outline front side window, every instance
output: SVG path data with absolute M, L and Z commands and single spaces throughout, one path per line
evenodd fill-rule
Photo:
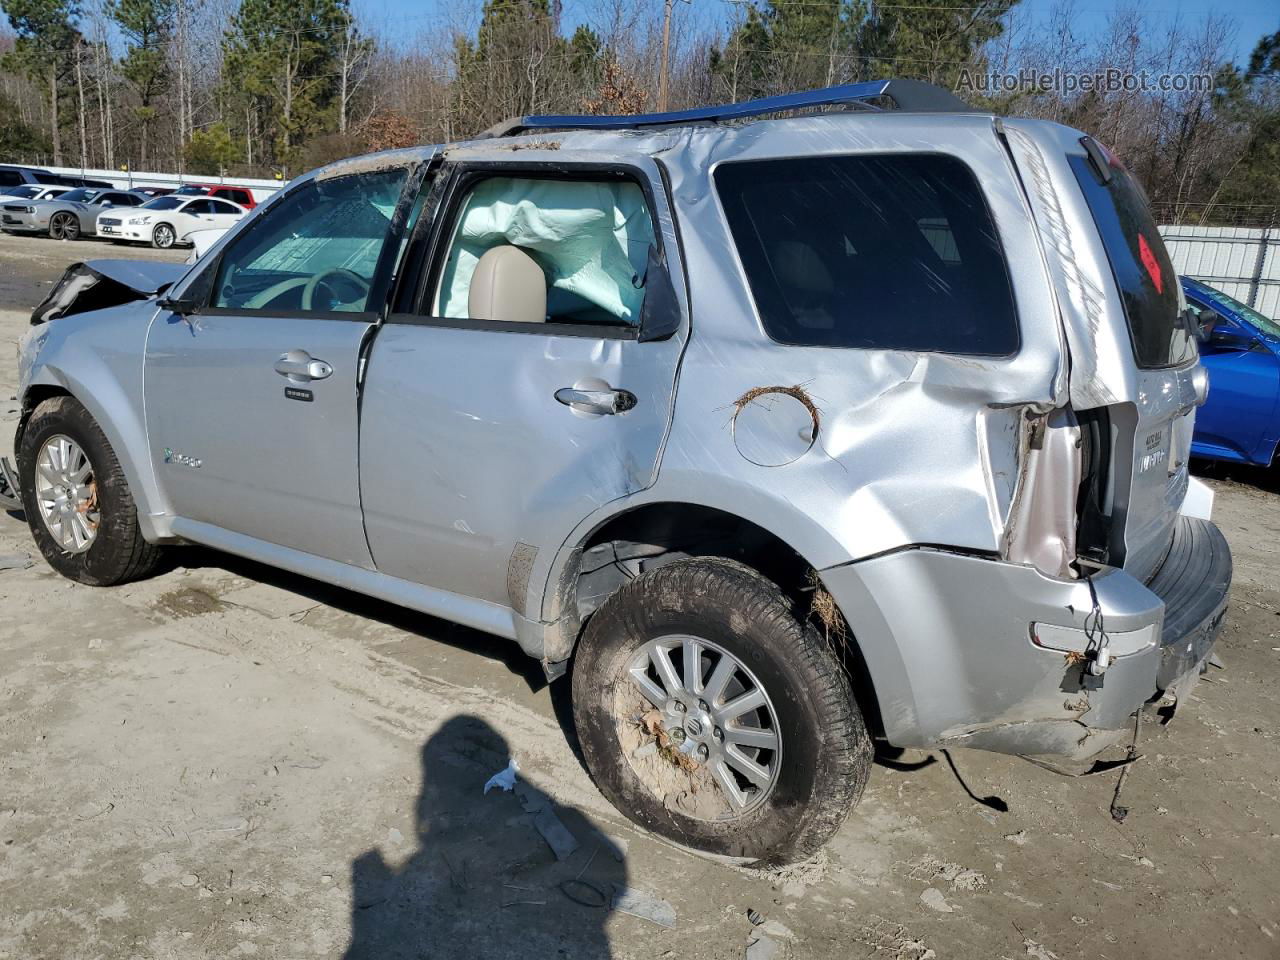
M 548 179 L 494 176 L 481 180 L 470 189 L 457 213 L 437 293 L 434 314 L 447 318 L 497 319 L 501 317 L 470 315 L 478 300 L 472 296 L 473 283 L 502 282 L 502 277 L 520 273 L 526 286 L 535 282 L 546 291 L 545 314 L 535 319 L 558 323 L 637 326 L 645 294 L 644 283 L 647 259 L 656 234 L 643 190 L 633 181 L 614 179 Z M 527 269 L 513 268 L 512 273 L 477 271 L 483 257 L 505 254 Z M 491 300 L 504 300 L 499 290 Z
M 273 204 L 268 212 L 227 248 L 220 260 L 211 306 L 230 309 L 299 310 L 306 312 L 361 312 L 377 308 L 369 299 L 377 267 L 407 170 L 399 169 L 306 182 Z
M 1178 278 L 1142 190 L 1129 172 L 1107 154 L 1100 153 L 1098 162 L 1108 164 L 1106 182 L 1090 157 L 1071 156 L 1070 164 L 1091 211 L 1112 270 L 1130 332 L 1135 359 L 1140 367 L 1155 368 L 1176 365 L 1191 359 L 1196 354 L 1193 334 L 1181 317 L 1178 301 Z
M 1009 275 L 993 218 L 971 170 L 957 158 L 932 153 L 817 157 L 726 163 L 715 172 L 715 184 L 764 329 L 773 340 L 794 345 L 940 352 L 1002 357 L 1017 352 L 1019 335 Z

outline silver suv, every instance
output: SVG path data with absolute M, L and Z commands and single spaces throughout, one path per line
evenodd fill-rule
M 1144 703 L 1182 695 L 1200 671 L 1223 620 L 1232 561 L 1187 464 L 1194 412 L 1208 390 L 1173 269 L 1139 187 L 1115 156 L 1078 130 L 978 113 L 931 86 L 893 80 L 686 113 L 627 118 L 526 117 L 473 142 L 387 153 L 337 163 L 294 181 L 191 266 L 103 262 L 74 267 L 42 307 L 22 345 L 17 487 L 35 539 L 51 566 L 78 582 L 108 586 L 147 573 L 166 542 L 200 542 L 514 640 L 554 679 L 569 671 L 582 754 L 601 790 L 626 816 L 681 845 L 774 863 L 808 855 L 833 834 L 864 788 L 877 739 L 894 747 L 979 747 L 1075 768 L 1127 735 Z

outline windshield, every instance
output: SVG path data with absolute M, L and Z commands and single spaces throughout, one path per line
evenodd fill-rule
M 1214 306 L 1220 306 L 1235 314 L 1264 333 L 1272 337 L 1280 338 L 1280 324 L 1223 292 L 1196 281 L 1191 291 Z
M 75 202 L 90 202 L 101 193 L 101 190 L 80 188 L 69 191 L 63 194 L 58 198 L 59 200 Z
M 198 196 L 206 194 L 209 188 L 195 185 L 187 185 L 181 187 L 175 191 L 175 195 L 190 196 Z
M 185 201 L 172 196 L 166 195 L 166 196 L 155 198 L 142 205 L 139 209 L 154 210 L 172 210 L 181 207 Z
M 17 198 L 30 199 L 35 197 L 45 188 L 38 186 L 28 185 L 24 185 L 9 189 L 4 191 L 5 195 Z
M 1184 363 L 1195 355 L 1194 338 L 1180 315 L 1176 274 L 1142 190 L 1130 173 L 1116 162 L 1108 162 L 1106 182 L 1087 156 L 1073 156 L 1069 160 L 1092 214 L 1108 258 L 1129 327 L 1135 360 L 1143 368 L 1169 367 Z

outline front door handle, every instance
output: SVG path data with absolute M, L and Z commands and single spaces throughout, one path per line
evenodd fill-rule
M 614 389 L 605 384 L 602 388 L 581 383 L 571 387 L 565 387 L 556 391 L 554 395 L 556 400 L 577 412 L 598 415 L 611 415 L 625 412 L 635 407 L 637 402 L 635 395 L 626 390 Z
M 275 371 L 281 375 L 297 381 L 305 381 L 321 380 L 329 377 L 333 372 L 332 366 L 326 362 L 312 357 L 304 350 L 291 350 L 280 357 L 274 364 Z

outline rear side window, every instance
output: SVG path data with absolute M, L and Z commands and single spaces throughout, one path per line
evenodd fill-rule
M 1106 183 L 1089 157 L 1070 157 L 1070 162 L 1089 207 L 1103 243 L 1120 296 L 1130 332 L 1135 359 L 1140 367 L 1152 368 L 1176 365 L 1191 359 L 1196 349 L 1192 333 L 1181 317 L 1178 302 L 1178 279 L 1143 193 L 1128 171 L 1099 152 L 1099 162 L 1107 163 L 1109 177 Z
M 972 172 L 957 158 L 931 154 L 902 155 L 840 156 L 741 162 L 722 165 L 715 173 L 716 186 L 764 328 L 773 340 L 794 345 L 888 349 L 996 356 L 1015 354 L 1020 339 L 1008 272 L 992 217 Z

